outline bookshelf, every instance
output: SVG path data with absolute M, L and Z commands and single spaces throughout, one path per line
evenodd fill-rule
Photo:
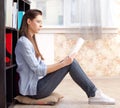
M 19 21 L 18 19 L 18 15 L 19 11 L 24 11 L 24 12 L 29 9 L 30 9 L 30 1 L 28 0 L 3 0 L 5 1 L 0 1 L 0 22 L 1 20 L 0 27 L 0 50 L 1 48 L 0 55 L 0 86 L 0 108 L 6 108 L 11 105 L 12 101 L 13 103 L 13 99 L 18 93 L 18 89 L 17 85 L 18 75 L 16 71 L 16 67 L 17 67 L 15 59 L 15 55 L 14 52 L 16 43 L 18 38 L 19 38 L 18 33 L 18 29 L 19 31 L 17 24 L 18 26 Z M 14 10 L 13 8 L 14 6 Z M 9 19 L 8 17 L 9 15 Z M 13 23 L 14 21 L 14 25 Z M 10 11 L 7 11 L 8 10 Z M 14 11 L 16 12 L 13 12 Z M 15 13 L 17 14 L 14 14 Z

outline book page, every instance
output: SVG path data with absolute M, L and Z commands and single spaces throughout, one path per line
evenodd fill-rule
M 77 54 L 79 50 L 82 46 L 83 45 L 85 40 L 81 38 L 79 38 L 73 48 L 69 54 L 69 56 L 74 55 L 72 54 Z

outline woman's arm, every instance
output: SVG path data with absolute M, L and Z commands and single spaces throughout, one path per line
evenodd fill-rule
M 59 69 L 71 64 L 72 63 L 75 56 L 73 55 L 71 56 L 67 56 L 66 58 L 59 62 L 51 65 L 47 65 L 47 72 L 48 74 L 54 72 Z

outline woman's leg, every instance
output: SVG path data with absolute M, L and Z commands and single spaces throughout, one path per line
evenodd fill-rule
M 85 73 L 82 69 L 79 64 L 75 59 L 71 65 L 70 72 L 69 72 L 74 81 L 85 91 L 88 97 L 92 97 L 95 96 L 95 92 L 97 89 L 90 79 L 89 79 Z
M 57 71 L 47 75 L 43 78 L 38 81 L 37 91 L 37 95 L 35 96 L 31 96 L 34 98 L 43 98 L 49 96 L 59 84 L 66 75 L 69 72 L 74 81 L 84 90 L 87 95 L 89 99 L 89 104 L 113 104 L 111 105 L 115 104 L 115 100 L 114 99 L 107 96 L 103 93 L 98 90 L 97 89 L 93 83 L 91 81 L 86 75 L 83 71 L 80 66 L 76 60 L 74 60 L 72 64 L 61 69 L 57 70 Z
M 89 104 L 105 104 L 109 105 L 107 104 L 111 105 L 115 104 L 115 100 L 112 98 L 106 95 L 96 88 L 95 86 L 89 79 L 83 71 L 76 60 L 74 60 L 74 61 L 71 65 L 71 67 L 70 72 L 69 72 L 74 81 L 85 91 L 89 99 Z
M 92 98 L 95 94 L 96 89 L 95 85 L 91 82 L 83 71 L 80 66 L 76 60 L 74 60 L 72 64 L 61 69 L 57 70 L 57 71 L 47 75 L 43 78 L 39 80 L 37 90 L 37 95 L 34 97 L 38 98 L 42 98 L 50 95 L 53 91 L 59 84 L 66 75 L 69 72 L 74 81 L 85 91 L 88 97 L 92 96 Z
M 47 75 L 43 78 L 38 81 L 37 90 L 37 95 L 33 97 L 36 98 L 43 98 L 49 96 L 60 83 L 69 71 L 70 66 L 66 66 L 66 67 L 60 69 L 54 72 Z

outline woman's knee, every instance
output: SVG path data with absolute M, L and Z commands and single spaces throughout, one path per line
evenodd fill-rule
M 76 59 L 74 59 L 71 65 L 78 65 L 78 63 Z

